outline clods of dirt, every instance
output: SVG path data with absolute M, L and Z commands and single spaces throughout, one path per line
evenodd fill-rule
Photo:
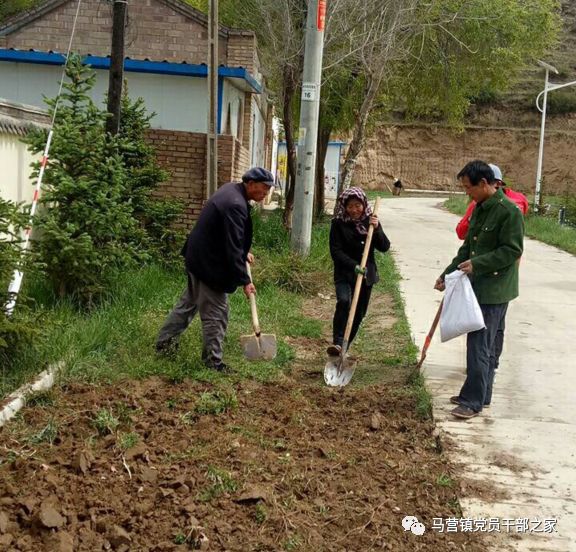
M 458 509 L 454 489 L 437 483 L 451 468 L 437 449 L 432 423 L 417 418 L 414 398 L 406 388 L 392 388 L 386 385 L 338 390 L 291 380 L 273 384 L 242 383 L 224 390 L 187 380 L 177 385 L 154 377 L 146 381 L 118 383 L 100 388 L 76 383 L 56 393 L 53 404 L 28 408 L 0 433 L 0 550 L 35 552 L 42 550 L 99 552 L 104 550 L 154 552 L 186 550 L 242 551 L 348 551 L 485 550 L 481 534 L 443 534 L 431 530 L 432 518 L 456 516 Z M 429 528 L 421 537 L 403 529 L 402 518 L 411 514 Z

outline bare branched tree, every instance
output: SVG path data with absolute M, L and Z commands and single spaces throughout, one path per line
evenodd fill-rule
M 364 11 L 360 16 L 361 23 L 353 29 L 351 36 L 351 46 L 347 59 L 362 82 L 360 101 L 356 112 L 351 141 L 348 148 L 342 172 L 342 189 L 350 186 L 356 161 L 365 143 L 369 118 L 377 102 L 386 78 L 390 75 L 393 63 L 404 58 L 407 50 L 407 43 L 411 37 L 419 0 L 391 0 L 384 2 L 373 0 L 373 2 L 360 3 Z
M 323 211 L 323 169 L 328 143 L 333 132 L 352 135 L 340 179 L 344 188 L 350 185 L 357 159 L 376 118 L 392 107 L 400 107 L 410 116 L 432 116 L 461 122 L 474 94 L 505 88 L 512 74 L 524 61 L 542 54 L 554 41 L 558 25 L 557 0 L 450 0 L 329 0 L 326 24 L 317 165 L 317 213 Z M 288 156 L 288 184 L 285 219 L 289 220 L 293 202 L 296 167 L 296 130 L 304 53 L 304 39 L 308 0 L 219 0 L 236 26 L 254 30 L 258 38 L 265 76 L 279 106 L 286 139 Z M 202 0 L 187 0 L 194 3 Z

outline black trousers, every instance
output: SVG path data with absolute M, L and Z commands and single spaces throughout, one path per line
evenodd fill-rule
M 354 286 L 346 282 L 337 282 L 335 285 L 337 302 L 333 322 L 333 343 L 337 345 L 342 345 L 342 344 L 350 310 Z M 367 311 L 372 289 L 372 287 L 363 282 L 353 323 L 349 344 L 353 341 L 359 329 L 361 323 Z
M 506 312 L 507 314 L 508 303 L 501 304 L 481 304 L 480 307 L 482 311 L 486 328 L 478 331 L 472 332 L 467 335 L 467 376 L 459 394 L 460 404 L 478 412 L 482 411 L 483 406 L 491 403 L 494 378 L 495 371 L 498 365 L 500 354 L 502 353 Z

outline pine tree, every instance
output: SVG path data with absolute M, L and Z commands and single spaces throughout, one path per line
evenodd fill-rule
M 161 168 L 157 162 L 154 148 L 146 141 L 146 132 L 150 127 L 150 120 L 154 117 L 154 113 L 147 114 L 143 98 L 131 100 L 125 87 L 122 104 L 120 129 L 121 147 L 120 153 L 128 175 L 126 194 L 132 203 L 134 215 L 145 233 L 146 245 L 151 255 L 156 261 L 168 264 L 176 260 L 180 263 L 179 251 L 183 238 L 182 232 L 176 229 L 175 223 L 184 211 L 183 202 L 175 199 L 160 198 L 156 193 L 161 183 L 167 180 L 169 176 L 168 172 Z
M 26 222 L 27 217 L 20 206 L 0 198 L 0 366 L 5 367 L 10 365 L 14 359 L 18 348 L 29 344 L 37 330 L 26 318 L 27 310 L 22 308 L 25 304 L 25 297 L 21 293 L 19 304 L 19 309 L 9 318 L 6 313 L 5 306 L 11 298 L 8 293 L 8 287 L 16 267 L 23 269 L 25 265 L 22 257 L 20 231 Z
M 36 248 L 51 283 L 59 296 L 73 296 L 80 304 L 89 304 L 106 291 L 117 273 L 145 256 L 139 245 L 144 240 L 133 213 L 133 205 L 127 198 L 127 172 L 123 164 L 119 139 L 105 134 L 106 113 L 95 105 L 89 95 L 95 83 L 95 72 L 82 65 L 80 56 L 72 55 L 68 63 L 66 73 L 67 79 L 58 109 L 50 155 L 51 160 L 44 177 L 41 210 L 36 223 L 41 236 Z M 43 151 L 47 136 L 45 131 L 35 131 L 28 136 L 27 142 L 34 153 Z M 52 114 L 56 105 L 56 99 L 47 100 Z

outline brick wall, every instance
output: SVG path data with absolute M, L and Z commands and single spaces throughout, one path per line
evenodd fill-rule
M 204 203 L 206 184 L 206 156 L 207 138 L 205 134 L 153 129 L 148 131 L 148 139 L 155 149 L 159 163 L 171 174 L 169 180 L 161 186 L 157 194 L 161 197 L 171 197 L 183 200 L 187 208 L 179 224 L 188 229 L 197 218 Z M 239 181 L 243 173 L 249 168 L 249 152 L 233 136 L 221 135 L 218 140 L 218 186 L 233 181 Z
M 218 135 L 218 186 L 233 181 L 233 171 L 236 146 L 237 141 L 230 135 Z
M 153 129 L 148 131 L 148 139 L 155 149 L 158 161 L 171 175 L 169 180 L 161 186 L 158 194 L 163 197 L 173 197 L 181 200 L 186 204 L 186 209 L 181 221 L 182 226 L 188 227 L 196 220 L 204 202 L 206 170 L 206 135 L 201 133 L 193 133 Z
M 250 73 L 254 74 L 259 68 L 256 51 L 256 40 L 255 36 L 248 33 L 232 34 L 228 37 L 227 50 L 228 65 L 235 67 L 245 67 Z
M 242 176 L 250 167 L 250 153 L 248 149 L 241 144 L 235 139 L 235 147 L 234 166 L 232 176 L 232 180 L 240 180 Z
M 129 18 L 126 41 L 126 56 L 138 59 L 165 60 L 175 62 L 185 61 L 198 64 L 207 62 L 207 28 L 201 23 L 173 9 L 160 0 L 138 0 L 129 4 Z M 77 6 L 77 2 L 69 1 L 6 37 L 4 47 L 26 50 L 31 49 L 66 52 L 70 37 Z M 82 54 L 105 56 L 110 55 L 111 29 L 112 24 L 111 13 L 112 5 L 101 0 L 84 0 L 78 20 L 73 50 Z M 226 53 L 228 45 L 226 37 L 220 35 L 220 63 L 227 64 Z
M 242 137 L 241 142 L 246 148 L 250 148 L 250 146 L 252 135 L 253 112 L 252 99 L 252 93 L 245 93 L 244 109 L 243 114 L 243 118 Z
M 245 147 L 236 139 L 230 135 L 220 135 L 218 142 L 219 166 L 218 165 L 219 176 L 219 185 L 233 181 L 240 181 L 242 176 L 250 167 L 250 151 Z

